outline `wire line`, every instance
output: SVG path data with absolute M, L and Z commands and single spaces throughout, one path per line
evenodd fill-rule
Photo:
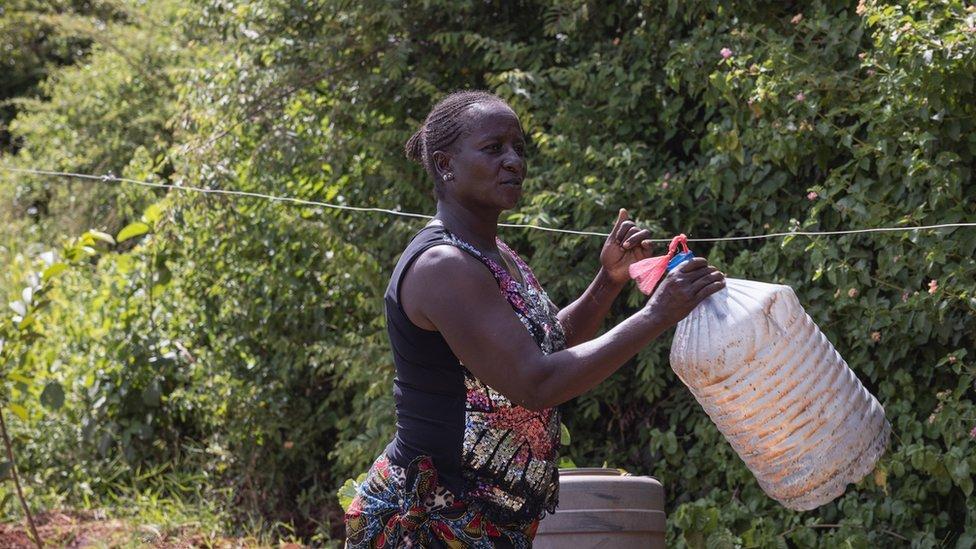
M 127 183 L 154 188 L 163 188 L 213 194 L 258 198 L 280 202 L 350 211 L 383 213 L 398 216 L 431 220 L 434 216 L 375 207 L 360 207 L 245 191 L 218 189 L 145 181 L 108 175 L 96 175 L 35 169 L 17 168 L 0 165 L 0 169 L 10 172 L 49 176 L 66 177 L 104 182 Z M 789 231 L 757 235 L 703 238 L 689 238 L 687 242 L 714 242 L 741 241 L 776 238 L 791 236 L 831 236 L 851 234 L 929 230 L 947 228 L 976 227 L 976 222 L 960 222 L 918 226 L 894 227 L 881 227 L 845 230 L 821 231 Z M 500 227 L 532 229 L 556 233 L 606 237 L 610 233 L 555 228 L 528 224 L 498 223 Z M 647 239 L 653 242 L 668 243 L 672 240 L 668 239 Z

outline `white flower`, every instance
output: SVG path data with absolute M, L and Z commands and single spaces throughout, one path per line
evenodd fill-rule
M 13 311 L 18 314 L 17 315 L 22 317 L 26 315 L 27 312 L 25 304 L 19 301 L 15 301 L 8 304 Z
M 57 254 L 53 251 L 49 251 L 39 254 L 40 259 L 44 262 L 46 266 L 50 266 L 55 263 L 57 259 Z

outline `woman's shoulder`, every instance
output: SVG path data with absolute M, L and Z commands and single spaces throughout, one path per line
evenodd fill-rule
M 429 247 L 417 256 L 410 269 L 411 275 L 420 278 L 430 278 L 436 281 L 438 286 L 443 289 L 466 287 L 472 285 L 479 288 L 485 282 L 491 282 L 491 276 L 485 269 L 481 261 L 466 251 L 448 241 L 442 241 Z
M 415 234 L 401 256 L 394 276 L 402 283 L 409 280 L 414 283 L 407 283 L 411 290 L 434 291 L 441 293 L 463 290 L 480 289 L 487 274 L 481 260 L 472 254 L 472 250 L 465 249 L 462 242 L 441 225 L 430 224 Z
M 413 323 L 427 330 L 436 329 L 437 319 L 452 324 L 464 323 L 466 311 L 477 310 L 487 306 L 486 300 L 497 293 L 495 281 L 477 258 L 448 242 L 442 242 L 431 246 L 419 254 L 403 272 L 399 297 L 404 312 Z
M 443 226 L 439 224 L 428 224 L 415 233 L 411 238 L 404 250 L 404 255 L 408 255 L 408 251 L 415 250 L 421 251 L 425 248 L 442 241 L 447 241 L 449 238 L 449 234 Z

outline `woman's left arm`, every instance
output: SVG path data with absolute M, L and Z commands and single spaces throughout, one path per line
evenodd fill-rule
M 594 279 L 581 296 L 559 312 L 558 317 L 566 332 L 568 346 L 572 346 L 588 341 L 594 337 L 608 314 L 613 302 L 630 279 L 629 267 L 632 263 L 650 257 L 650 232 L 645 229 L 639 229 L 634 222 L 630 221 L 626 209 L 621 209 L 615 224 L 601 251 L 600 257 L 601 267 Z

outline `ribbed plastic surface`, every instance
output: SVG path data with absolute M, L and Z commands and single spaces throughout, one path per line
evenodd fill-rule
M 847 485 L 869 474 L 887 446 L 890 428 L 881 405 L 865 388 L 801 306 L 791 287 L 734 279 L 727 279 L 726 288 L 708 298 L 677 326 L 670 357 L 672 367 L 755 476 L 764 492 L 792 510 L 810 510 L 829 502 L 843 493 Z
M 582 468 L 582 469 L 559 469 L 559 505 L 555 513 L 544 518 L 540 523 L 532 547 L 538 549 L 663 549 L 666 526 L 664 512 L 664 487 L 655 479 L 650 477 L 623 475 L 616 469 Z
M 664 511 L 664 491 L 660 482 L 651 477 L 622 475 L 618 469 L 582 468 L 578 469 L 560 469 L 560 493 L 557 511 L 541 520 L 533 545 L 535 549 L 663 549 L 665 545 L 666 517 Z

